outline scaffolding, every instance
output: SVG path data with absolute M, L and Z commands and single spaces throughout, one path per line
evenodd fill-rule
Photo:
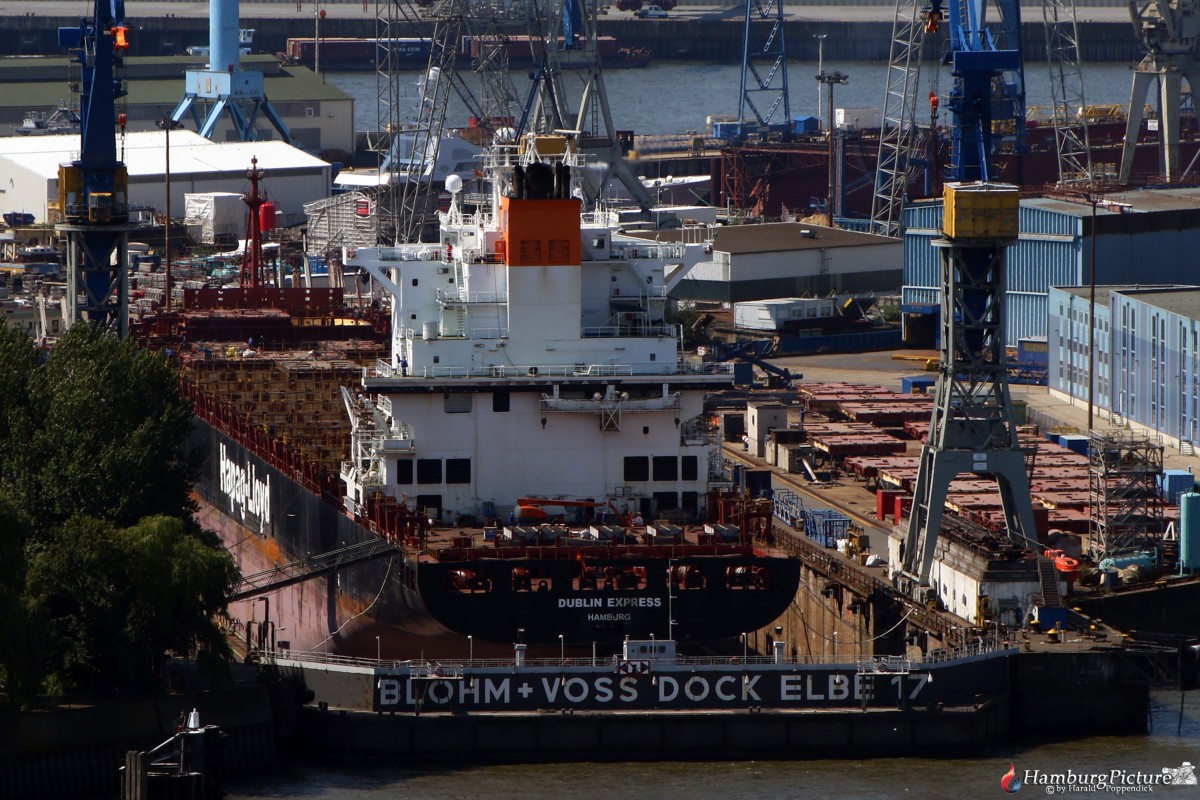
M 1160 437 L 1136 432 L 1113 430 L 1091 432 L 1089 447 L 1089 477 L 1091 518 L 1090 555 L 1097 561 L 1126 553 L 1160 548 L 1162 542 L 1163 520 L 1163 502 L 1157 486 L 1157 480 L 1163 469 L 1164 450 Z

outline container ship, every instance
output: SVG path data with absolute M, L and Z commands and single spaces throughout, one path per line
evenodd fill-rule
M 344 249 L 341 260 L 350 279 L 368 278 L 390 297 L 390 319 L 379 299 L 347 315 L 344 289 L 275 288 L 268 279 L 240 288 L 187 290 L 183 310 L 156 321 L 156 336 L 178 346 L 198 421 L 193 443 L 209 455 L 197 491 L 203 524 L 218 531 L 247 576 L 380 540 L 395 546 L 395 553 L 280 592 L 268 605 L 292 648 L 310 648 L 373 622 L 445 640 L 578 644 L 663 636 L 689 646 L 769 625 L 790 604 L 800 582 L 800 564 L 771 546 L 769 506 L 758 510 L 727 494 L 717 428 L 703 406 L 706 395 L 731 387 L 732 371 L 685 359 L 679 329 L 666 321 L 665 265 L 679 261 L 682 247 L 623 237 L 615 211 L 582 212 L 572 176 L 584 166 L 569 137 L 550 135 L 494 147 L 483 165 L 489 188 L 467 199 L 460 181 L 447 180 L 451 207 L 441 215 L 440 243 Z M 233 612 L 248 619 L 257 605 Z

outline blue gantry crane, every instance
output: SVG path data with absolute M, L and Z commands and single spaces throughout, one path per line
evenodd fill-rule
M 1020 40 L 1020 0 L 933 0 L 923 7 L 918 0 L 898 0 L 885 96 L 876 193 L 872 214 L 873 229 L 890 236 L 900 234 L 902 209 L 917 146 L 916 110 L 922 58 L 929 38 L 949 32 L 949 48 L 943 58 L 950 67 L 953 83 L 947 104 L 951 134 L 951 159 L 947 180 L 995 180 L 995 156 L 1004 148 L 1020 154 L 1026 147 L 1024 71 Z M 987 19 L 988 6 L 995 6 L 999 20 L 990 24 Z
M 1006 253 L 1019 234 L 1019 193 L 1016 186 L 994 183 L 993 157 L 997 150 L 996 134 L 1012 136 L 1015 149 L 1023 147 L 1025 130 L 1022 57 L 1019 48 L 1019 9 L 1016 0 L 1000 0 L 1005 35 L 1014 46 L 1005 48 L 985 25 L 985 0 L 951 0 L 949 61 L 955 81 L 949 99 L 953 150 L 945 193 L 945 213 L 941 237 L 934 242 L 941 255 L 940 360 L 930 432 L 922 449 L 912 508 L 896 578 L 897 585 L 921 601 L 956 608 L 957 599 L 946 586 L 954 581 L 932 576 L 950 483 L 961 473 L 995 479 L 1002 506 L 1006 534 L 1018 547 L 1037 547 L 1027 462 L 1013 420 L 1006 359 Z M 1053 564 L 1039 554 L 1036 563 L 1041 602 L 1050 606 L 1060 602 Z M 941 3 L 936 0 L 926 12 L 926 28 L 936 29 L 942 18 Z
M 117 112 L 116 101 L 126 93 L 119 73 L 128 44 L 123 0 L 96 0 L 92 19 L 83 19 L 77 28 L 59 28 L 59 42 L 81 68 L 80 93 L 81 139 L 79 159 L 59 165 L 59 205 L 64 221 L 55 228 L 67 238 L 68 296 L 74 310 L 69 321 L 88 321 L 123 336 L 128 332 L 128 236 L 132 227 L 128 222 L 128 172 L 118 153 L 117 132 L 124 129 L 125 117 Z

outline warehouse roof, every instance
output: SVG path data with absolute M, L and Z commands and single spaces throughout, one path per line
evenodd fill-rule
M 235 142 L 213 142 L 191 131 L 181 130 L 172 133 L 170 143 L 170 169 L 172 177 L 180 178 L 245 171 L 250 167 L 252 158 L 257 158 L 259 168 L 265 171 L 268 178 L 272 172 L 314 170 L 329 167 L 328 163 L 281 141 Z M 49 180 L 57 178 L 59 164 L 78 157 L 80 142 L 79 134 L 61 135 L 0 137 L 0 159 L 13 161 Z M 165 134 L 159 131 L 142 131 L 125 134 L 123 145 L 123 158 L 131 178 L 165 175 L 166 169 Z
M 754 253 L 783 252 L 853 246 L 902 246 L 899 239 L 802 223 L 768 223 L 762 224 L 721 226 L 714 229 L 713 249 L 733 255 Z M 668 242 L 680 241 L 684 235 L 679 229 L 638 234 L 632 232 L 628 235 Z

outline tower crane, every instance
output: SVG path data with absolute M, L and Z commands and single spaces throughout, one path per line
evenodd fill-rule
M 122 0 L 95 0 L 92 18 L 82 20 L 77 28 L 59 28 L 58 39 L 81 69 L 80 96 L 81 137 L 79 158 L 59 165 L 59 204 L 65 221 L 55 226 L 67 239 L 67 293 L 74 310 L 70 320 L 91 322 L 123 337 L 128 334 L 128 238 L 133 226 L 128 223 L 128 172 L 117 151 L 117 129 L 124 130 L 125 114 L 117 114 L 116 101 L 126 93 L 119 72 L 129 43 Z

